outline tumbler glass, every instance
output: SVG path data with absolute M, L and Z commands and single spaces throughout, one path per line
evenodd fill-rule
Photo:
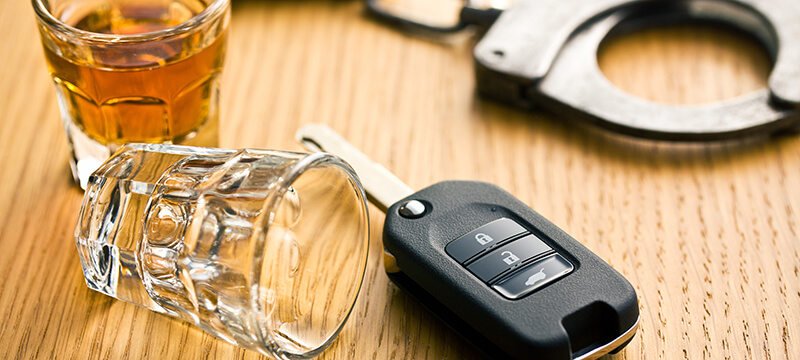
M 167 143 L 202 146 L 218 146 L 219 85 L 225 51 L 226 31 L 229 20 L 229 0 L 32 0 L 51 77 L 55 83 L 62 120 L 71 148 L 70 163 L 74 179 L 85 189 L 88 176 L 124 143 L 132 142 Z
M 308 154 L 252 149 L 230 150 L 157 144 L 130 144 L 122 147 L 90 177 L 75 233 L 76 241 L 86 282 L 90 288 L 116 298 L 185 320 L 224 340 L 281 359 L 311 358 L 323 351 L 339 333 L 354 306 L 365 271 L 368 248 L 368 215 L 363 189 L 352 168 L 337 157 L 326 153 Z

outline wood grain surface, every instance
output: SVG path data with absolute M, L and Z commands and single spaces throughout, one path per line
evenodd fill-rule
M 700 144 L 676 144 L 631 139 L 588 128 L 545 113 L 520 111 L 477 98 L 472 72 L 472 39 L 442 43 L 403 34 L 363 16 L 363 5 L 356 1 L 234 1 L 229 51 L 223 81 L 221 145 L 233 148 L 249 147 L 300 150 L 292 136 L 302 124 L 316 121 L 328 124 L 416 189 L 444 179 L 486 180 L 502 186 L 582 242 L 629 279 L 639 295 L 642 327 L 630 345 L 613 359 L 800 359 L 800 228 L 800 135 Z M 83 193 L 70 182 L 67 142 L 60 123 L 55 93 L 46 68 L 29 0 L 0 1 L 0 112 L 0 350 L 0 358 L 19 359 L 254 359 L 262 356 L 219 340 L 188 324 L 93 292 L 85 286 L 72 234 Z M 671 103 L 699 103 L 732 97 L 764 86 L 770 65 L 760 48 L 735 34 L 697 27 L 679 27 L 632 34 L 609 44 L 598 58 L 608 77 L 622 88 L 646 98 Z M 321 359 L 477 359 L 471 347 L 388 281 L 382 269 L 380 237 L 384 216 L 371 206 L 372 247 L 363 291 L 347 327 Z

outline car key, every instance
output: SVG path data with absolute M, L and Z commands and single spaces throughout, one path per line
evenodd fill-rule
M 637 295 L 630 283 L 609 265 L 560 229 L 504 190 L 489 183 L 469 181 L 444 181 L 415 192 L 383 167 L 373 162 L 331 129 L 323 125 L 309 124 L 298 130 L 297 137 L 309 150 L 330 152 L 350 163 L 362 181 L 370 200 L 386 213 L 383 235 L 385 269 L 389 278 L 491 359 L 595 359 L 607 353 L 620 351 L 633 337 L 640 322 Z

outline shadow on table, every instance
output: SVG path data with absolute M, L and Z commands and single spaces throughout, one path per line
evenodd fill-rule
M 791 132 L 751 136 L 727 140 L 700 141 L 690 142 L 654 140 L 633 137 L 608 130 L 574 119 L 567 119 L 542 110 L 525 111 L 514 108 L 475 96 L 475 114 L 486 121 L 500 123 L 507 127 L 515 127 L 522 131 L 542 133 L 553 141 L 572 147 L 580 148 L 588 156 L 596 158 L 601 161 L 612 161 L 640 166 L 661 167 L 686 167 L 703 164 L 736 162 L 740 164 L 752 163 L 764 160 L 767 153 L 776 151 L 787 143 L 797 141 L 799 134 Z

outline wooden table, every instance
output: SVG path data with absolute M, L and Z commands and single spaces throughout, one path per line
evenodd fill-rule
M 590 129 L 544 113 L 520 111 L 477 98 L 472 73 L 472 40 L 443 44 L 403 34 L 364 17 L 360 1 L 268 1 L 234 1 L 229 54 L 224 77 L 221 143 L 226 147 L 301 149 L 292 137 L 300 125 L 311 122 L 327 123 L 416 189 L 447 178 L 490 181 L 506 189 L 589 247 L 629 279 L 639 295 L 642 322 L 638 334 L 618 359 L 783 359 L 800 357 L 800 189 L 800 135 L 706 144 L 676 144 L 637 140 Z M 217 339 L 188 324 L 93 292 L 85 286 L 72 235 L 83 193 L 70 180 L 65 139 L 29 0 L 0 1 L 0 52 L 4 61 L 0 71 L 0 312 L 0 358 L 252 359 L 260 356 Z M 726 32 L 692 27 L 639 33 L 611 43 L 598 58 L 608 77 L 622 88 L 646 98 L 673 103 L 697 103 L 732 97 L 764 86 L 770 63 L 758 47 Z M 322 359 L 475 359 L 474 349 L 388 281 L 382 270 L 380 236 L 384 217 L 371 206 L 372 245 L 364 288 L 348 326 Z

